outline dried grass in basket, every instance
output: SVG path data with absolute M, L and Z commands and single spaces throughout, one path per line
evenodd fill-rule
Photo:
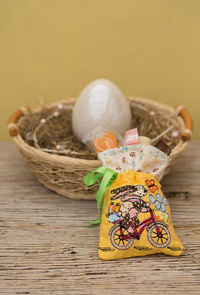
M 98 187 L 87 188 L 84 184 L 82 180 L 87 173 L 101 165 L 95 154 L 91 153 L 74 135 L 72 130 L 71 121 L 72 110 L 75 99 L 71 98 L 56 103 L 43 106 L 31 112 L 29 108 L 23 107 L 10 116 L 8 123 L 8 130 L 10 134 L 19 148 L 24 158 L 28 163 L 40 183 L 61 195 L 74 199 L 94 199 Z M 173 148 L 170 157 L 170 165 L 166 171 L 166 175 L 177 157 L 187 146 L 192 133 L 192 120 L 189 114 L 185 108 L 181 106 L 174 108 L 148 99 L 132 97 L 128 97 L 132 112 L 132 127 L 137 127 L 140 135 L 146 136 L 154 138 L 168 128 L 173 125 L 175 130 L 178 131 L 179 136 L 174 138 L 171 132 L 162 136 L 166 143 L 170 144 Z M 37 127 L 42 118 L 44 118 L 52 114 L 60 103 L 68 107 L 60 116 L 56 117 L 38 131 L 37 138 L 39 149 L 35 147 L 32 135 Z M 51 150 L 54 146 L 63 141 L 68 151 L 63 154 L 52 154 L 44 150 Z M 149 112 L 145 112 L 146 108 Z

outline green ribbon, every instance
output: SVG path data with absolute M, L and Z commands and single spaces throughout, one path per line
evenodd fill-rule
M 103 198 L 105 193 L 108 188 L 116 178 L 118 174 L 118 173 L 109 168 L 101 166 L 101 167 L 98 168 L 87 174 L 83 179 L 86 186 L 90 186 L 94 184 L 101 178 L 102 178 L 102 180 L 99 185 L 99 189 L 96 195 L 97 206 L 98 212 L 98 218 L 90 224 L 96 225 L 100 224 L 101 220 L 100 211 L 100 209 L 103 204 Z

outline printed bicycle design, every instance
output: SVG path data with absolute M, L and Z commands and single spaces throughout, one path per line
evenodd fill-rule
M 149 241 L 154 247 L 163 248 L 167 247 L 170 244 L 171 240 L 171 235 L 169 230 L 167 224 L 161 221 L 157 221 L 156 222 L 154 213 L 152 209 L 149 210 L 151 217 L 143 221 L 137 226 L 131 221 L 130 222 L 130 226 L 133 228 L 134 232 L 130 233 L 125 229 L 124 224 L 124 219 L 120 220 L 116 222 L 113 222 L 114 224 L 111 228 L 109 232 L 111 242 L 114 247 L 120 250 L 124 250 L 130 248 L 133 244 L 135 239 L 139 240 L 141 235 L 146 228 L 147 232 L 147 236 Z

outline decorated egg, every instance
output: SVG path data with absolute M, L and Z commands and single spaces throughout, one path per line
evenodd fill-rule
M 78 98 L 73 109 L 72 121 L 72 125 L 73 131 L 78 138 L 82 140 L 84 136 L 90 133 L 94 128 L 101 127 L 107 130 L 109 129 L 122 135 L 127 129 L 130 129 L 131 121 L 131 113 L 129 104 L 123 93 L 121 91 L 115 84 L 108 80 L 104 79 L 99 79 L 92 82 L 83 89 Z

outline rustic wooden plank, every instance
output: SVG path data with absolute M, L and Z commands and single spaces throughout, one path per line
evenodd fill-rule
M 1 235 L 0 250 L 0 294 L 51 294 L 55 295 L 66 294 L 129 294 L 200 294 L 200 198 L 199 194 L 200 184 L 199 178 L 200 174 L 200 142 L 193 142 L 178 160 L 171 172 L 163 181 L 163 189 L 168 192 L 168 199 L 171 205 L 172 215 L 176 231 L 184 245 L 185 251 L 181 257 L 175 257 L 160 255 L 133 258 L 116 261 L 102 261 L 98 259 L 97 254 L 99 228 L 88 227 L 89 222 L 95 219 L 97 213 L 95 201 L 77 201 L 64 198 L 50 191 L 38 183 L 22 159 L 15 146 L 10 143 L 0 143 L 0 231 Z

